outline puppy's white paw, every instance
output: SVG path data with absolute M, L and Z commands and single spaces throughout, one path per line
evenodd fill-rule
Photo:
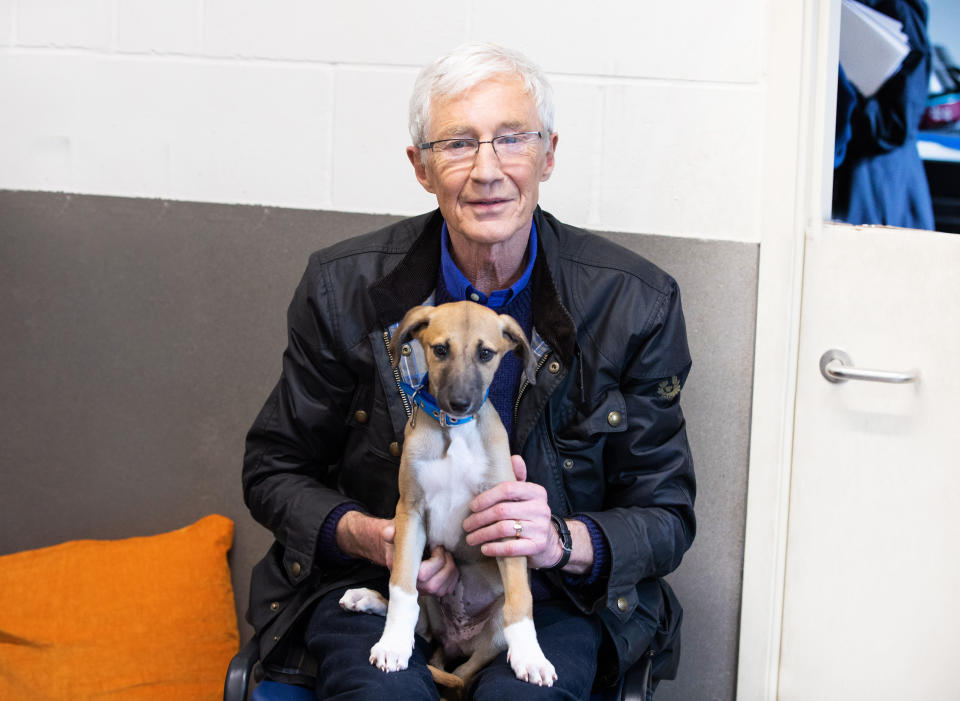
M 504 634 L 508 647 L 508 653 L 507 658 L 517 678 L 541 686 L 552 686 L 557 677 L 554 666 L 545 658 L 536 638 L 536 633 L 532 620 L 525 618 L 504 628 Z
M 350 611 L 385 616 L 387 611 L 387 600 L 377 591 L 367 588 L 348 589 L 339 601 L 339 605 L 345 610 Z
M 558 678 L 554 666 L 546 659 L 538 645 L 531 649 L 524 646 L 517 646 L 508 650 L 508 660 L 517 678 L 539 686 L 551 687 L 554 681 Z
M 403 670 L 407 668 L 409 660 L 413 647 L 413 639 L 405 644 L 401 641 L 389 638 L 385 635 L 372 647 L 369 660 L 373 665 L 386 672 L 391 672 Z

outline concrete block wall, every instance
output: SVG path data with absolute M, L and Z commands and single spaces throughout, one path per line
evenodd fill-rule
M 419 213 L 435 204 L 414 179 L 405 155 L 407 102 L 414 77 L 425 62 L 464 41 L 478 38 L 517 47 L 542 65 L 556 86 L 559 142 L 557 171 L 542 190 L 543 206 L 569 222 L 596 229 L 751 242 L 761 241 L 765 34 L 770 0 L 651 2 L 540 0 L 522 3 L 493 0 L 331 2 L 305 0 L 0 0 L 0 189 L 45 190 L 397 214 Z

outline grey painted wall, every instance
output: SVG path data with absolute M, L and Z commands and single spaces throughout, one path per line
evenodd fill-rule
M 285 309 L 310 252 L 336 240 L 380 226 L 396 217 L 300 210 L 42 193 L 0 191 L 0 376 L 0 477 L 0 554 L 80 538 L 117 538 L 172 530 L 214 511 L 230 517 L 238 524 L 232 560 L 239 615 L 244 611 L 250 569 L 269 545 L 270 535 L 250 518 L 243 505 L 239 481 L 244 434 L 277 377 L 285 341 Z M 733 699 L 735 686 L 755 320 L 758 247 L 754 244 L 635 235 L 607 234 L 671 272 L 681 284 L 694 364 L 683 399 L 699 481 L 697 540 L 671 581 L 685 606 L 684 653 L 678 680 L 660 686 L 658 701 Z

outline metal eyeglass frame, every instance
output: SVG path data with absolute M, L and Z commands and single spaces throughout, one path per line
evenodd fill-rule
M 476 157 L 481 144 L 489 143 L 493 149 L 495 154 L 500 158 L 500 153 L 497 151 L 495 143 L 499 140 L 507 139 L 507 138 L 532 134 L 536 134 L 538 139 L 542 140 L 544 135 L 542 131 L 525 131 L 497 136 L 489 140 L 481 140 L 470 137 L 464 137 L 444 139 L 419 144 L 418 148 L 422 150 L 428 149 L 433 150 L 435 145 L 445 143 L 457 141 L 472 142 L 476 145 L 473 156 Z M 436 153 L 446 153 L 441 150 Z M 467 155 L 462 158 L 466 159 Z

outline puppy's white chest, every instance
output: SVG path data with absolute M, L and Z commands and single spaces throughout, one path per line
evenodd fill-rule
M 421 461 L 417 468 L 417 480 L 424 493 L 424 509 L 426 513 L 428 542 L 431 546 L 439 544 L 452 551 L 463 537 L 462 522 L 469 514 L 469 501 L 484 489 L 488 466 L 486 453 L 473 426 L 462 426 L 451 432 L 451 441 L 444 456 L 434 459 Z

